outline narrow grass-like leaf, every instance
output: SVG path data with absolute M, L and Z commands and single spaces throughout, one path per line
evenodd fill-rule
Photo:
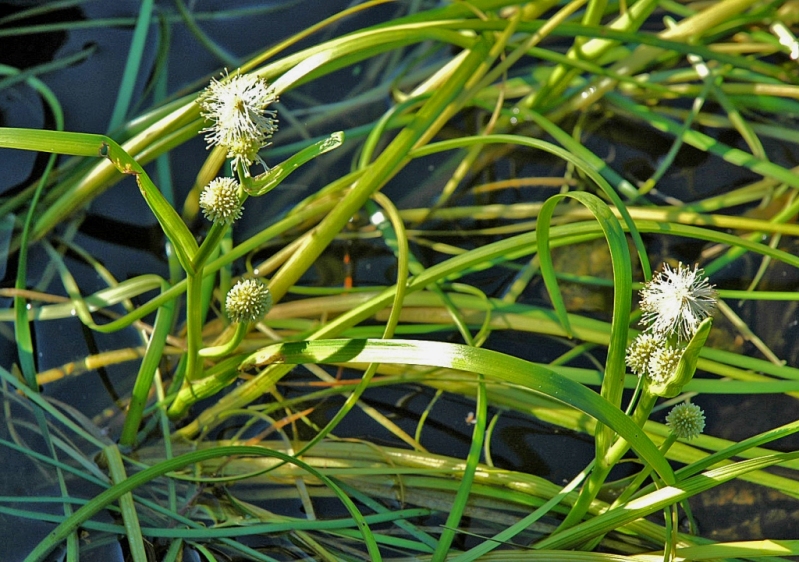
M 422 273 L 411 278 L 408 289 L 409 293 L 420 290 L 441 278 L 457 278 L 470 271 L 481 270 L 499 263 L 529 255 L 537 242 L 537 232 L 530 232 L 488 244 L 429 267 Z M 644 220 L 638 220 L 637 225 L 641 232 L 661 233 L 741 246 L 763 255 L 767 255 L 798 268 L 799 258 L 791 254 L 726 233 L 708 229 L 676 224 Z M 195 433 L 206 424 L 213 424 L 226 409 L 241 407 L 259 397 L 287 372 L 278 366 L 266 370 L 264 374 L 238 387 L 203 412 L 178 432 L 187 436 Z M 318 330 L 315 335 L 320 338 L 336 336 L 344 329 L 354 325 L 376 313 L 390 303 L 394 295 L 394 289 L 388 289 L 339 316 Z M 553 241 L 588 235 L 594 237 L 601 236 L 601 227 L 593 221 L 553 227 L 550 234 Z M 218 262 L 236 259 L 237 252 L 241 251 L 239 258 L 250 245 L 246 243 L 237 247 L 229 254 L 209 265 L 211 267 Z M 175 294 L 179 294 L 179 287 L 175 287 Z M 153 299 L 152 304 L 158 303 L 158 299 Z
M 181 18 L 185 26 L 203 47 L 225 65 L 234 68 L 240 66 L 240 62 L 238 58 L 208 36 L 197 23 L 194 14 L 190 11 L 182 0 L 176 0 L 175 3 Z
M 610 93 L 606 95 L 620 110 L 630 113 L 651 127 L 674 135 L 681 134 L 685 143 L 698 149 L 715 155 L 732 164 L 749 170 L 760 175 L 781 181 L 795 188 L 799 188 L 799 176 L 781 166 L 754 156 L 744 151 L 725 144 L 703 133 L 696 131 L 681 131 L 681 124 L 659 114 L 653 110 L 635 103 L 619 95 Z
M 457 530 L 460 526 L 463 515 L 471 495 L 475 476 L 483 446 L 486 428 L 487 404 L 486 389 L 482 375 L 478 375 L 477 386 L 477 395 L 475 403 L 475 423 L 472 430 L 471 442 L 460 484 L 437 545 L 431 560 L 435 562 L 442 562 L 447 559 Z
M 411 152 L 412 157 L 418 157 L 444 150 L 481 143 L 501 143 L 516 144 L 542 150 L 559 157 L 580 169 L 594 181 L 613 202 L 621 215 L 628 230 L 632 236 L 644 271 L 648 278 L 651 274 L 651 270 L 644 245 L 637 228 L 626 207 L 617 194 L 594 166 L 584 160 L 578 155 L 548 142 L 519 135 L 499 134 L 494 134 L 476 137 L 464 137 L 432 143 Z M 549 133 L 554 134 L 559 129 L 553 124 L 547 128 Z M 546 119 L 541 118 L 539 124 L 549 123 Z M 570 143 L 566 143 L 566 148 L 572 148 Z M 559 139 L 566 133 L 557 135 Z
M 109 133 L 119 127 L 125 119 L 129 111 L 132 97 L 140 71 L 141 62 L 144 50 L 148 42 L 147 40 L 150 29 L 154 4 L 154 0 L 143 0 L 139 6 L 139 10 L 133 35 L 117 96 L 107 130 Z
M 755 540 L 753 541 L 737 541 L 677 548 L 676 555 L 682 558 L 696 561 L 701 560 L 728 558 L 755 558 L 781 556 L 794 556 L 799 555 L 799 540 Z
M 0 128 L 0 147 L 82 156 L 105 157 L 122 173 L 134 176 L 145 200 L 174 246 L 185 271 L 192 272 L 191 260 L 198 248 L 196 241 L 173 207 L 169 204 L 140 165 L 119 145 L 107 136 L 93 134 L 23 129 Z
M 373 199 L 382 206 L 382 212 L 372 200 L 366 201 L 366 209 L 370 211 L 372 222 L 378 222 L 377 226 L 383 234 L 387 244 L 394 249 L 397 255 L 397 290 L 395 294 L 389 319 L 382 331 L 382 338 L 389 338 L 393 337 L 404 303 L 411 259 L 404 227 L 398 211 L 389 198 L 378 192 L 373 195 Z M 364 392 L 368 389 L 379 364 L 374 363 L 367 368 L 359 382 L 333 417 L 297 454 L 301 454 L 326 438 L 353 408 Z M 410 443 L 414 448 L 419 446 L 415 443 Z
M 342 502 L 356 522 L 366 544 L 372 560 L 381 561 L 379 549 L 363 516 L 349 498 L 332 480 L 304 462 L 288 455 L 261 447 L 238 445 L 229 445 L 194 451 L 159 463 L 133 475 L 99 494 L 60 524 L 43 539 L 25 559 L 25 562 L 40 562 L 70 534 L 84 522 L 103 509 L 113 501 L 158 477 L 210 459 L 223 458 L 239 455 L 261 457 L 273 457 L 295 465 L 317 478 L 330 488 Z
M 154 330 L 151 336 L 131 393 L 131 398 L 120 438 L 120 444 L 124 446 L 131 446 L 135 444 L 137 433 L 141 419 L 152 385 L 156 371 L 162 358 L 167 337 L 172 327 L 176 305 L 176 301 L 172 300 L 158 310 L 154 326 Z
M 131 556 L 134 562 L 147 562 L 148 558 L 145 552 L 142 533 L 132 494 L 128 492 L 119 497 L 119 502 L 126 535 L 130 549 Z M 108 463 L 109 473 L 114 484 L 118 484 L 124 481 L 127 477 L 122 458 L 117 445 L 109 445 L 102 450 Z
M 272 167 L 269 171 L 254 178 L 252 184 L 245 187 L 246 191 L 252 196 L 262 196 L 276 187 L 290 174 L 302 165 L 313 159 L 342 145 L 344 138 L 343 132 L 335 132 L 328 137 L 305 148 L 288 159 Z
M 542 207 L 539 215 L 538 238 L 539 257 L 543 276 L 557 314 L 569 334 L 568 316 L 555 277 L 549 247 L 549 232 L 551 216 L 559 200 L 567 197 L 574 198 L 592 211 L 602 229 L 609 247 L 612 266 L 614 292 L 610 339 L 608 346 L 608 355 L 601 390 L 601 396 L 614 406 L 620 407 L 626 367 L 625 360 L 631 305 L 632 270 L 630 256 L 624 231 L 615 216 L 607 205 L 595 195 L 583 192 L 574 192 L 551 197 Z M 604 459 L 613 439 L 613 433 L 609 428 L 599 427 L 596 436 L 596 449 L 597 459 Z
M 470 562 L 502 545 L 529 527 L 548 513 L 569 494 L 581 484 L 593 465 L 590 465 L 580 473 L 565 486 L 562 491 L 555 495 L 540 507 L 511 526 L 466 552 L 453 558 L 451 562 Z
M 484 73 L 489 46 L 485 40 L 479 40 L 464 56 L 450 78 L 419 110 L 411 123 L 403 129 L 370 166 L 368 172 L 361 177 L 341 201 L 339 205 L 328 214 L 315 230 L 314 237 L 290 258 L 271 280 L 270 288 L 276 301 L 280 300 L 288 289 L 309 267 L 368 198 L 396 173 L 407 158 L 407 152 L 423 139 L 429 139 L 444 123 L 443 118 L 454 113 L 466 100 L 458 99 L 465 85 L 474 78 L 480 68 Z
M 375 362 L 435 366 L 470 371 L 522 386 L 532 392 L 539 393 L 580 410 L 609 426 L 620 435 L 668 482 L 673 480 L 673 473 L 660 452 L 630 419 L 594 392 L 561 376 L 546 368 L 512 356 L 489 350 L 454 344 L 408 340 L 321 340 L 279 344 L 267 347 L 255 353 L 242 362 L 242 369 L 277 363 L 328 363 Z
M 414 525 L 405 518 L 397 518 L 393 523 L 402 529 L 410 535 L 416 538 L 418 542 L 415 550 L 431 553 L 433 552 L 437 541 L 431 535 Z M 343 482 L 339 482 L 340 486 L 349 496 L 373 510 L 378 514 L 389 513 L 395 511 L 389 508 L 353 487 Z
M 799 452 L 780 453 L 731 464 L 705 472 L 674 484 L 666 486 L 645 496 L 638 498 L 627 504 L 607 511 L 585 522 L 550 536 L 535 544 L 533 548 L 548 549 L 565 549 L 572 548 L 594 537 L 611 531 L 626 523 L 653 513 L 710 489 L 752 471 L 769 467 L 799 458 Z

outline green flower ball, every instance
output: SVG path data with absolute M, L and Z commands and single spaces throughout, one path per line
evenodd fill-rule
M 227 293 L 226 304 L 226 309 L 229 319 L 234 323 L 257 322 L 272 308 L 272 296 L 267 286 L 258 279 L 245 279 L 240 281 Z

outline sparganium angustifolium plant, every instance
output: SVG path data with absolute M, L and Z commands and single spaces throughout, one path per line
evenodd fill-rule
M 245 279 L 239 281 L 229 291 L 226 298 L 226 309 L 228 317 L 233 322 L 238 323 L 257 322 L 271 309 L 273 300 L 268 287 L 258 279 Z
M 240 218 L 242 213 L 242 208 L 239 197 L 239 184 L 235 179 L 227 177 L 213 179 L 203 190 L 199 199 L 199 204 L 203 211 L 204 216 L 210 221 L 231 224 Z
M 703 432 L 705 425 L 705 418 L 703 410 L 696 405 L 689 402 L 680 404 L 674 407 L 666 417 L 667 424 L 676 437 L 689 440 L 698 436 Z
M 267 167 L 258 155 L 258 151 L 269 144 L 269 139 L 277 129 L 276 112 L 267 108 L 278 99 L 273 89 L 260 77 L 247 74 L 237 74 L 220 81 L 214 79 L 197 100 L 201 107 L 203 117 L 211 121 L 212 125 L 204 129 L 209 146 L 216 145 L 227 148 L 227 158 L 232 158 L 234 167 L 241 164 L 246 174 L 249 174 L 249 167 L 255 160 Z
M 650 281 L 646 283 L 640 293 L 641 298 L 642 322 L 648 325 L 647 331 L 669 337 L 674 336 L 678 339 L 684 341 L 690 340 L 701 321 L 710 316 L 715 308 L 717 294 L 700 267 L 691 268 L 678 263 L 677 269 L 672 269 L 668 264 L 664 264 L 663 271 L 656 273 Z

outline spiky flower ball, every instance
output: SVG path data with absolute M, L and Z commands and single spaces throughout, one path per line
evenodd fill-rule
M 663 384 L 667 382 L 675 375 L 678 364 L 684 352 L 684 349 L 665 345 L 655 350 L 650 357 L 647 369 L 647 374 L 650 380 L 656 384 Z
M 656 273 L 640 292 L 641 299 L 642 323 L 647 324 L 650 332 L 667 336 L 675 336 L 681 340 L 690 340 L 703 320 L 711 315 L 716 306 L 717 294 L 705 275 L 702 269 L 696 268 L 692 269 L 679 263 L 677 269 L 672 269 L 666 263 L 662 272 Z
M 640 333 L 627 349 L 626 362 L 634 374 L 641 376 L 647 374 L 650 359 L 656 350 L 664 345 L 662 339 L 648 333 Z
M 205 217 L 214 222 L 219 222 L 231 224 L 240 218 L 242 213 L 242 208 L 239 198 L 239 184 L 235 179 L 227 177 L 213 179 L 203 190 L 200 195 L 199 204 L 203 211 Z
M 197 100 L 202 110 L 201 115 L 213 123 L 203 131 L 207 133 L 205 138 L 209 145 L 218 145 L 227 149 L 227 157 L 232 158 L 235 167 L 241 162 L 247 174 L 250 165 L 256 160 L 266 167 L 257 152 L 268 144 L 268 140 L 277 129 L 276 111 L 266 109 L 278 99 L 273 89 L 260 77 L 247 74 L 237 74 L 220 81 L 212 79 L 211 83 L 201 94 Z
M 226 311 L 229 318 L 232 322 L 239 323 L 254 322 L 258 321 L 271 309 L 273 301 L 270 291 L 264 283 L 256 279 L 246 279 L 238 281 L 229 291 L 226 298 Z
M 705 418 L 703 410 L 695 404 L 689 403 L 683 403 L 674 407 L 666 417 L 667 424 L 675 435 L 679 438 L 691 440 L 703 432 L 705 425 Z

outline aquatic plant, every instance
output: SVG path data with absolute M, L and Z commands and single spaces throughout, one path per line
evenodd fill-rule
M 0 368 L 6 416 L 1 446 L 35 466 L 43 492 L 32 498 L 4 494 L 0 514 L 16 522 L 47 518 L 52 531 L 22 555 L 39 562 L 64 545 L 68 561 L 104 544 L 125 545 L 131 560 L 231 559 L 615 560 L 742 559 L 799 555 L 799 544 L 780 535 L 711 540 L 694 526 L 691 500 L 728 482 L 748 482 L 795 499 L 797 451 L 779 452 L 768 445 L 799 430 L 796 420 L 751 429 L 751 435 L 704 434 L 706 395 L 777 395 L 789 401 L 799 389 L 799 377 L 790 346 L 771 335 L 788 331 L 798 299 L 794 286 L 769 286 L 768 268 L 795 273 L 799 260 L 786 241 L 797 234 L 799 175 L 788 167 L 799 138 L 783 117 L 798 113 L 794 4 L 728 0 L 713 3 L 477 0 L 450 3 L 369 1 L 358 3 L 241 60 L 208 36 L 199 24 L 223 17 L 248 30 L 271 6 L 203 14 L 180 1 L 156 17 L 153 2 L 145 0 L 136 19 L 103 22 L 135 29 L 107 136 L 65 130 L 57 100 L 35 73 L 3 68 L 8 83 L 25 83 L 50 104 L 55 130 L 0 128 L 0 147 L 52 154 L 40 178 L 1 201 L 16 284 L 0 291 L 13 302 L 0 318 L 13 324 L 15 358 Z M 77 236 L 83 208 L 131 177 L 165 239 L 157 251 L 165 266 L 120 277 Z M 141 66 L 151 32 L 168 45 L 170 24 L 187 30 L 220 61 L 212 76 L 172 94 L 165 46 L 152 69 Z M 56 381 L 82 381 L 91 370 L 135 363 L 133 388 L 93 418 L 40 392 Z M 90 337 L 123 334 L 135 338 L 46 369 L 37 352 L 58 347 L 36 329 L 79 321 Z M 498 452 L 510 417 L 558 442 L 539 468 Z M 765 330 L 733 304 L 780 302 L 783 310 Z M 687 148 L 695 159 L 722 167 L 690 186 Z M 33 8 L 3 22 L 5 33 L 28 34 Z M 754 263 L 749 284 L 737 287 L 726 272 L 746 259 Z M 617 145 L 641 154 L 646 166 L 612 157 Z M 139 76 L 151 77 L 152 87 L 134 101 Z M 623 141 L 597 138 L 621 127 L 629 132 Z M 177 166 L 194 178 L 191 188 L 175 181 Z M 43 270 L 61 286 L 39 285 L 35 271 Z M 84 290 L 86 269 L 104 286 Z M 90 499 L 74 493 L 81 481 L 93 486 Z M 191 140 L 207 144 L 190 163 Z M 735 332 L 719 333 L 722 315 Z M 653 276 L 650 260 L 665 264 Z

